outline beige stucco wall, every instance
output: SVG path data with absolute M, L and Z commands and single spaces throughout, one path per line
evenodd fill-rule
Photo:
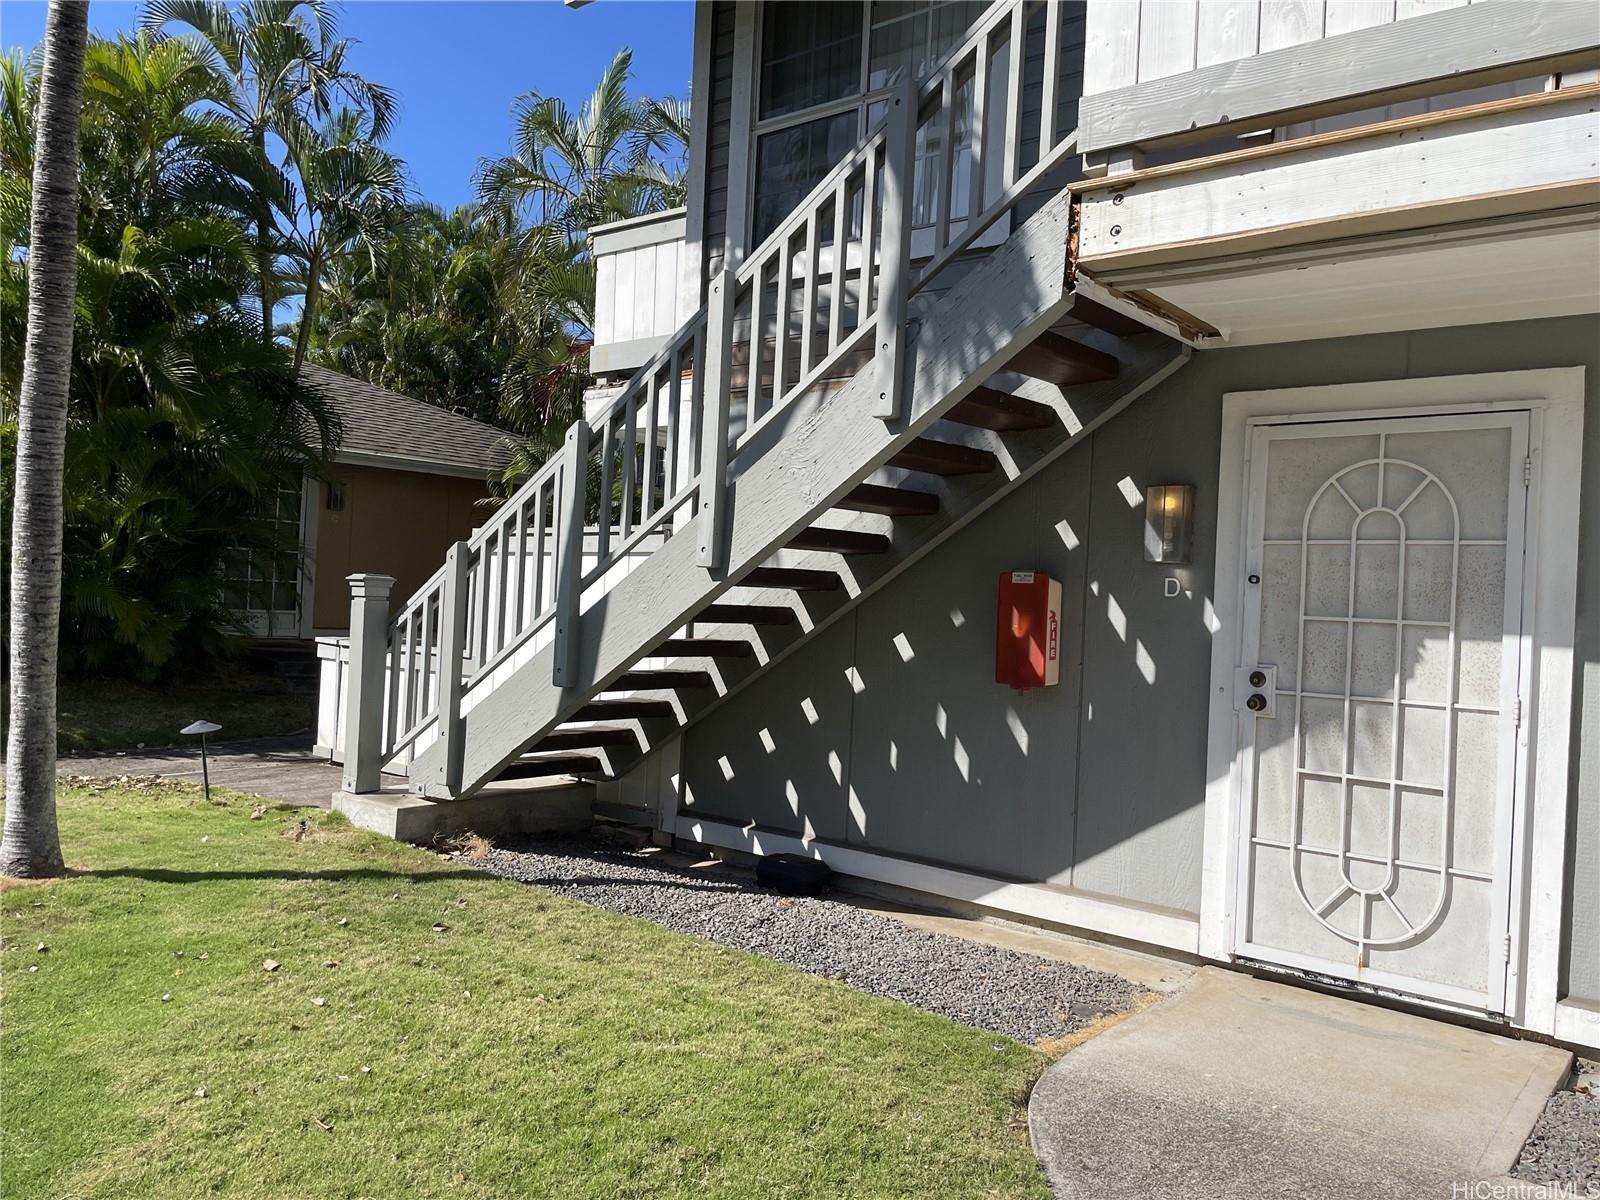
M 489 493 L 484 481 L 406 471 L 354 466 L 335 467 L 332 477 L 343 487 L 343 511 L 328 511 L 328 482 L 318 483 L 313 619 L 317 631 L 346 629 L 349 622 L 349 591 L 346 576 L 360 571 L 394 575 L 396 604 L 413 593 L 438 567 L 450 542 L 465 538 L 489 513 L 476 503 Z

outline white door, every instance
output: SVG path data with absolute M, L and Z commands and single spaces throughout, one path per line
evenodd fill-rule
M 1235 683 L 1241 813 L 1234 932 L 1235 955 L 1492 1011 L 1503 1011 L 1512 945 L 1509 901 L 1518 794 L 1517 737 L 1529 424 L 1527 412 L 1256 424 L 1251 434 L 1242 671 Z

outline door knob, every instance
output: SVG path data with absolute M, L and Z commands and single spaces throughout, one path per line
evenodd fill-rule
M 1263 712 L 1267 706 L 1267 701 L 1265 696 L 1260 693 L 1254 693 L 1247 698 L 1246 703 L 1246 707 L 1251 711 L 1257 713 Z

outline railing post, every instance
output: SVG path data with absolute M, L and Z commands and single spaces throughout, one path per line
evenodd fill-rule
M 705 352 L 705 378 L 701 401 L 709 407 L 702 429 L 699 495 L 698 565 L 715 571 L 725 567 L 726 495 L 734 309 L 735 273 L 727 267 L 709 284 Z M 757 380 L 751 379 L 748 395 L 754 396 Z M 752 338 L 759 338 L 759 331 L 752 329 Z M 758 277 L 753 286 L 760 287 Z
M 879 395 L 874 414 L 885 420 L 898 420 L 903 413 L 904 355 L 907 304 L 911 282 L 910 271 L 914 162 L 918 88 L 909 80 L 902 82 L 891 99 L 885 131 L 885 155 L 878 309 L 876 315 L 877 332 L 874 359 Z
M 382 742 L 388 646 L 389 600 L 394 578 L 383 574 L 354 574 L 347 577 L 351 590 L 350 646 L 347 687 L 342 788 L 347 793 L 372 793 L 381 789 Z
M 460 540 L 447 549 L 440 612 L 438 730 L 443 750 L 438 781 L 449 796 L 457 796 L 461 789 L 464 759 L 464 739 L 460 708 L 464 677 L 463 661 L 467 651 L 469 594 L 470 542 Z M 480 566 L 480 577 L 485 577 L 484 569 Z
M 563 451 L 565 458 L 561 479 L 561 507 L 562 525 L 559 536 L 555 601 L 552 685 L 563 688 L 575 686 L 579 635 L 583 539 L 585 524 L 589 430 L 586 422 L 581 416 L 568 430 Z

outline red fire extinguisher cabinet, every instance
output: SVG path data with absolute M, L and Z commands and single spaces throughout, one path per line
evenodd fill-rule
M 1035 571 L 1007 571 L 1000 574 L 997 611 L 996 682 L 1019 690 L 1056 685 L 1059 681 L 1061 638 L 1061 583 L 1042 573 Z

